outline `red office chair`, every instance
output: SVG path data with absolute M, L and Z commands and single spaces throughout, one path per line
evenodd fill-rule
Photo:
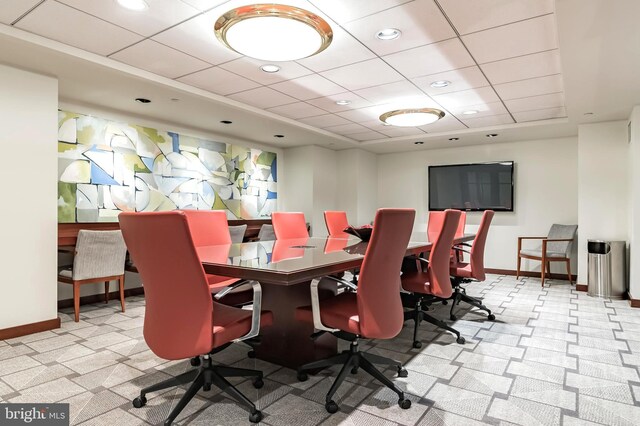
M 350 349 L 330 358 L 306 364 L 298 369 L 298 379 L 303 381 L 308 379 L 307 372 L 338 364 L 344 365 L 326 396 L 325 408 L 330 413 L 338 412 L 338 405 L 331 399 L 350 370 L 354 373 L 361 368 L 399 395 L 399 406 L 404 409 L 410 408 L 411 400 L 405 399 L 403 391 L 374 366 L 374 364 L 394 365 L 400 377 L 407 377 L 407 372 L 400 362 L 374 354 L 359 352 L 358 347 L 358 338 L 391 339 L 401 331 L 403 319 L 403 309 L 399 294 L 401 262 L 406 252 L 414 221 L 415 211 L 411 209 L 379 209 L 376 215 L 372 236 L 362 263 L 359 283 L 357 287 L 350 282 L 331 276 L 324 278 L 335 281 L 351 290 L 320 301 L 318 293 L 319 279 L 314 280 L 311 285 L 312 306 L 297 308 L 297 318 L 301 320 L 313 321 L 315 328 L 324 332 L 330 332 L 339 338 L 350 341 Z
M 431 211 L 429 213 L 427 227 L 427 234 L 430 241 L 435 241 L 438 237 L 442 228 L 445 214 L 445 211 Z M 460 217 L 455 235 L 455 237 L 463 237 L 466 223 L 466 212 L 460 210 Z M 462 253 L 452 250 L 452 255 L 457 256 L 458 260 L 462 262 Z
M 325 223 L 330 237 L 341 237 L 348 238 L 349 234 L 345 233 L 344 229 L 348 227 L 349 225 L 347 218 L 346 212 L 342 211 L 325 211 L 324 214 Z
M 455 306 L 459 304 L 461 300 L 466 302 L 477 308 L 488 312 L 488 320 L 495 320 L 495 316 L 486 306 L 482 304 L 481 300 L 467 295 L 465 289 L 461 287 L 462 283 L 469 282 L 473 280 L 482 281 L 486 280 L 484 265 L 484 254 L 486 241 L 490 225 L 494 215 L 494 211 L 487 209 L 483 214 L 476 236 L 474 239 L 469 252 L 459 247 L 455 250 L 470 253 L 470 263 L 465 263 L 457 260 L 451 265 L 450 274 L 454 277 L 452 281 L 454 289 L 453 302 L 451 307 L 450 316 L 451 320 L 457 319 L 454 313 Z
M 271 217 L 276 239 L 285 239 L 308 238 L 309 234 L 307 230 L 307 226 L 305 220 L 304 213 L 290 212 L 273 212 Z
M 423 308 L 429 306 L 433 301 L 451 298 L 453 291 L 449 274 L 451 250 L 461 214 L 459 210 L 447 210 L 441 215 L 442 219 L 439 235 L 428 238 L 434 242 L 427 261 L 419 257 L 426 265 L 419 265 L 417 272 L 403 273 L 402 278 L 402 286 L 404 290 L 414 295 L 410 300 L 413 310 L 405 313 L 404 320 L 414 320 L 413 347 L 420 348 L 422 344 L 417 337 L 419 323 L 424 320 L 446 330 L 456 335 L 458 344 L 464 344 L 465 340 L 459 332 L 442 321 L 426 313 Z
M 261 371 L 213 365 L 210 356 L 229 346 L 231 342 L 243 340 L 257 336 L 261 325 L 266 326 L 272 322 L 271 312 L 261 312 L 261 290 L 258 282 L 252 282 L 254 293 L 253 310 L 249 311 L 220 304 L 212 300 L 205 274 L 197 254 L 186 216 L 182 211 L 147 213 L 121 213 L 119 217 L 120 225 L 128 249 L 135 259 L 138 270 L 144 283 L 146 304 L 143 333 L 146 343 L 157 356 L 169 360 L 176 360 L 204 356 L 203 366 L 141 390 L 140 395 L 133 402 L 134 407 L 139 408 L 145 405 L 147 393 L 191 383 L 189 388 L 170 413 L 164 424 L 169 426 L 201 388 L 208 392 L 213 384 L 250 410 L 250 422 L 258 423 L 263 416 L 253 403 L 228 382 L 224 377 L 254 377 L 253 385 L 257 388 L 263 387 Z

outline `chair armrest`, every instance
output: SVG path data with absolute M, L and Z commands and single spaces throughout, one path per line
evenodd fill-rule
M 320 280 L 323 279 L 328 279 L 336 282 L 346 287 L 350 290 L 356 292 L 357 290 L 357 286 L 352 282 L 350 282 L 340 278 L 332 276 L 325 276 L 320 278 Z
M 470 251 L 468 250 L 466 250 L 457 246 L 453 246 L 455 247 L 452 247 L 452 249 L 458 252 L 462 252 L 470 254 Z
M 529 239 L 540 239 L 540 240 L 548 238 L 546 236 L 540 237 L 521 236 L 520 236 L 519 235 L 518 240 Z
M 549 239 L 545 238 L 544 241 L 549 242 L 570 242 L 575 240 L 573 238 L 569 239 Z
M 318 288 L 321 278 L 315 278 L 311 283 L 310 288 L 311 292 L 312 312 L 314 327 L 315 329 L 324 331 L 333 332 L 340 330 L 327 327 L 322 323 L 321 319 Z M 337 279 L 334 279 L 339 282 L 343 280 Z M 348 284 L 354 285 L 350 283 Z
M 238 342 L 255 337 L 259 334 L 260 330 L 261 306 L 261 284 L 257 281 L 252 280 L 248 281 L 241 281 L 223 289 L 214 296 L 217 301 L 239 286 L 247 284 L 251 284 L 253 291 L 253 299 L 251 329 L 246 335 L 234 340 L 234 342 Z

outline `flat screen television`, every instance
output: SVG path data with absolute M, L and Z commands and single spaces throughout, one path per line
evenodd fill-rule
M 503 211 L 513 211 L 514 188 L 513 180 L 514 162 L 510 161 L 468 164 L 429 166 L 428 171 L 429 201 L 429 210 L 441 211 L 447 209 L 456 209 L 468 211 L 482 211 L 486 210 Z

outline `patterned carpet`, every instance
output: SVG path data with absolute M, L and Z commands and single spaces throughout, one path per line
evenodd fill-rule
M 486 304 L 496 312 L 497 322 L 489 322 L 483 313 L 462 310 L 456 325 L 468 342 L 459 346 L 451 336 L 423 323 L 419 334 L 424 344 L 420 351 L 411 347 L 412 322 L 407 322 L 402 334 L 390 341 L 370 341 L 361 347 L 405 362 L 410 377 L 396 380 L 414 404 L 408 411 L 398 408 L 396 394 L 379 386 L 365 374 L 351 375 L 337 393 L 340 412 L 330 416 L 324 409 L 324 396 L 338 370 L 327 370 L 299 384 L 294 371 L 247 357 L 247 346 L 235 344 L 215 357 L 216 362 L 264 370 L 266 386 L 256 391 L 248 380 L 234 382 L 264 412 L 264 425 L 465 425 L 639 425 L 640 417 L 640 309 L 631 309 L 625 301 L 602 301 L 577 292 L 564 281 L 552 281 L 542 290 L 537 279 L 490 276 L 486 282 L 468 285 L 469 295 L 483 296 Z M 70 309 L 60 313 L 63 323 L 61 329 L 0 342 L 0 402 L 69 402 L 72 424 L 95 425 L 160 425 L 183 391 L 173 390 L 148 395 L 148 405 L 136 410 L 130 402 L 140 388 L 191 368 L 187 361 L 167 362 L 151 354 L 142 337 L 144 298 L 127 298 L 127 313 L 121 314 L 117 301 L 82 307 L 80 323 L 74 323 Z M 178 425 L 249 425 L 247 413 L 216 390 L 199 393 L 178 418 Z M 434 315 L 447 319 L 448 307 L 437 307 Z M 388 369 L 391 378 L 396 370 Z

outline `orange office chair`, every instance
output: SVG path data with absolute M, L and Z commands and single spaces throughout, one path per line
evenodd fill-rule
M 328 367 L 332 365 L 342 365 L 342 368 L 326 396 L 325 408 L 330 413 L 338 412 L 338 405 L 332 400 L 333 396 L 350 371 L 354 373 L 360 368 L 398 394 L 400 407 L 407 410 L 411 405 L 411 401 L 405 398 L 404 393 L 388 378 L 373 365 L 378 364 L 396 366 L 399 377 L 407 377 L 407 372 L 400 362 L 374 354 L 359 351 L 358 340 L 362 338 L 369 339 L 392 339 L 402 330 L 403 310 L 399 292 L 401 263 L 406 252 L 413 226 L 415 211 L 411 209 L 379 209 L 376 215 L 373 232 L 362 263 L 359 283 L 357 288 L 353 283 L 330 276 L 324 278 L 337 282 L 348 290 L 337 295 L 320 300 L 318 289 L 321 279 L 313 280 L 311 286 L 311 306 L 298 308 L 295 315 L 299 320 L 313 321 L 314 327 L 322 332 L 329 332 L 337 337 L 350 342 L 350 349 L 330 358 L 309 363 L 298 369 L 298 380 L 305 381 L 308 377 L 307 372 Z
M 417 337 L 419 323 L 424 320 L 439 327 L 449 331 L 455 335 L 459 344 L 464 344 L 465 340 L 458 331 L 448 325 L 443 321 L 429 315 L 423 309 L 434 301 L 451 298 L 453 291 L 449 274 L 451 250 L 462 212 L 455 210 L 447 210 L 441 215 L 442 219 L 440 232 L 437 236 L 428 238 L 434 242 L 428 260 L 417 258 L 426 265 L 420 265 L 418 271 L 402 274 L 402 288 L 406 291 L 412 293 L 414 297 L 409 300 L 414 310 L 406 312 L 404 317 L 405 321 L 410 319 L 414 320 L 413 347 L 420 348 L 422 344 Z
M 241 309 L 219 304 L 212 300 L 207 279 L 197 254 L 187 216 L 183 211 L 146 213 L 123 213 L 119 215 L 120 226 L 128 249 L 135 259 L 138 270 L 144 283 L 146 301 L 143 334 L 150 349 L 159 357 L 170 361 L 203 356 L 202 366 L 143 389 L 133 403 L 137 409 L 147 404 L 146 394 L 191 383 L 188 389 L 170 413 L 164 424 L 169 426 L 201 388 L 208 392 L 213 384 L 250 410 L 250 422 L 258 423 L 263 416 L 253 403 L 227 381 L 225 377 L 252 377 L 254 387 L 261 388 L 263 384 L 261 371 L 213 365 L 211 356 L 227 347 L 234 341 L 240 341 L 257 336 L 261 327 L 272 323 L 272 313 L 261 311 L 261 289 L 259 283 L 252 282 L 254 294 L 252 311 Z
M 271 217 L 276 239 L 284 239 L 307 238 L 309 237 L 305 220 L 304 213 L 296 212 L 273 212 Z
M 454 292 L 450 315 L 451 320 L 456 320 L 457 318 L 454 313 L 455 306 L 464 301 L 477 308 L 488 312 L 488 320 L 495 320 L 495 315 L 477 298 L 468 296 L 461 284 L 473 280 L 480 281 L 484 281 L 486 278 L 484 266 L 484 254 L 487 237 L 490 225 L 495 213 L 491 210 L 486 210 L 483 214 L 476 236 L 474 239 L 469 252 L 457 246 L 455 250 L 466 252 L 470 254 L 470 263 L 460 262 L 456 257 L 450 268 L 450 274 L 454 277 L 452 281 Z
M 438 237 L 442 229 L 445 215 L 445 211 L 431 211 L 429 213 L 427 225 L 427 234 L 430 241 L 435 241 Z M 463 237 L 466 223 L 466 212 L 460 210 L 460 217 L 456 231 L 455 237 Z M 452 250 L 452 255 L 457 256 L 458 260 L 462 261 L 462 253 Z
M 325 211 L 324 214 L 325 223 L 330 237 L 339 237 L 348 238 L 349 234 L 345 233 L 344 229 L 348 227 L 349 225 L 347 218 L 346 212 L 342 211 Z

